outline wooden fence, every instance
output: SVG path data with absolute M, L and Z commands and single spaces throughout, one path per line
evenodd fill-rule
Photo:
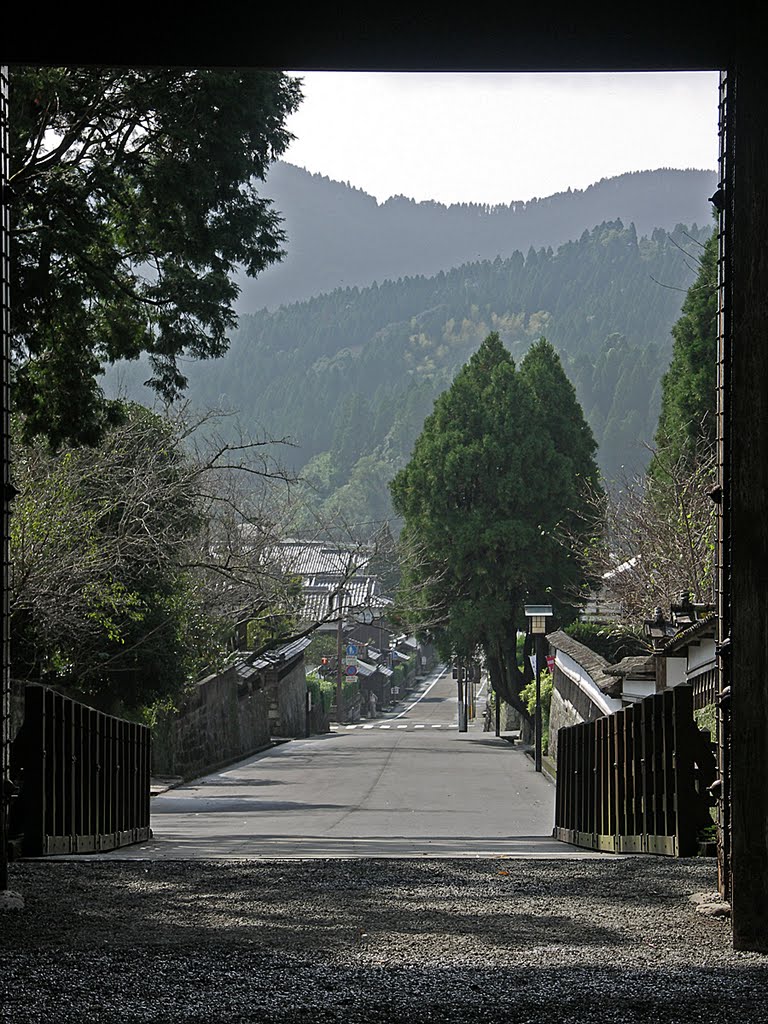
M 704 825 L 713 823 L 708 810 L 713 800 L 706 789 L 715 779 L 715 763 L 707 733 L 699 732 L 694 721 L 692 687 L 682 685 L 651 696 L 612 715 L 559 730 L 558 741 L 555 837 L 565 842 L 598 850 L 688 856 L 698 852 L 697 834 Z
M 149 820 L 150 784 L 150 730 L 146 727 L 101 713 L 42 686 L 27 686 L 25 693 L 25 722 L 14 746 L 14 773 L 21 784 L 16 818 L 23 835 L 23 855 L 30 856 L 110 850 L 150 838 Z

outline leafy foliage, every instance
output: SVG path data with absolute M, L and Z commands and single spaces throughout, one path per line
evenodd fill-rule
M 666 459 L 674 462 L 684 456 L 694 462 L 699 445 L 714 445 L 716 436 L 717 338 L 717 236 L 714 231 L 703 247 L 697 279 L 686 293 L 681 316 L 671 329 L 674 340 L 671 363 L 662 380 L 661 410 L 656 437 L 657 446 L 663 450 Z M 651 474 L 661 481 L 665 478 L 664 464 L 656 460 L 651 463 Z
M 220 356 L 227 349 L 227 332 L 236 324 L 232 306 L 238 290 L 231 278 L 237 263 L 253 276 L 281 256 L 282 235 L 277 214 L 258 193 L 254 181 L 263 180 L 268 166 L 289 144 L 284 119 L 299 105 L 298 82 L 277 72 L 88 67 L 13 68 L 10 93 L 11 203 L 14 385 L 15 408 L 24 415 L 25 435 L 46 434 L 56 445 L 66 440 L 93 443 L 121 410 L 106 402 L 96 380 L 106 364 L 149 353 L 153 387 L 168 399 L 177 396 L 187 383 L 176 361 L 183 355 L 201 358 Z
M 490 332 L 497 332 L 516 361 L 544 334 L 556 350 L 598 444 L 598 461 L 606 481 L 622 476 L 622 466 L 645 466 L 649 455 L 642 442 L 651 440 L 657 427 L 661 376 L 668 359 L 670 332 L 693 274 L 680 247 L 696 248 L 697 230 L 654 231 L 650 237 L 639 238 L 633 228 L 609 220 L 554 252 L 545 248 L 496 260 L 467 264 L 431 278 L 417 277 L 384 282 L 365 288 L 345 288 L 269 312 L 242 317 L 226 358 L 188 369 L 190 395 L 202 408 L 222 404 L 238 410 L 244 422 L 269 424 L 269 430 L 296 440 L 292 466 L 301 473 L 306 499 L 326 521 L 339 514 L 369 537 L 393 513 L 386 483 L 408 461 L 415 441 L 437 398 Z
M 124 423 L 108 430 L 98 446 L 63 446 L 54 454 L 42 439 L 15 445 L 14 482 L 19 491 L 11 523 L 12 571 L 10 597 L 14 669 L 18 676 L 66 687 L 101 706 L 134 709 L 176 697 L 197 671 L 223 658 L 236 624 L 248 619 L 290 624 L 296 601 L 295 586 L 267 557 L 274 541 L 273 525 L 251 495 L 239 493 L 235 470 L 264 472 L 252 450 L 236 452 L 208 441 L 197 450 L 184 419 L 168 420 L 136 405 L 124 411 Z
M 698 275 L 686 294 L 680 317 L 672 327 L 674 341 L 670 366 L 662 379 L 661 409 L 647 474 L 626 475 L 610 494 L 595 496 L 603 524 L 602 535 L 583 549 L 583 564 L 596 576 L 602 577 L 604 592 L 618 602 L 626 622 L 637 627 L 657 607 L 665 607 L 673 594 L 687 590 L 696 602 L 712 602 L 716 520 L 715 507 L 708 497 L 716 481 L 715 443 L 716 439 L 717 311 L 717 236 L 713 232 L 703 244 Z
M 579 480 L 597 480 L 597 470 L 589 451 L 594 449 L 587 426 L 578 420 L 578 408 L 553 349 L 542 339 L 520 372 L 496 333 L 491 333 L 435 404 L 407 465 L 390 484 L 395 508 L 403 516 L 405 565 L 401 595 L 405 618 L 431 636 L 444 656 L 469 657 L 482 647 L 494 688 L 509 702 L 523 710 L 518 694 L 525 680 L 516 663 L 515 626 L 520 623 L 525 596 L 549 594 L 563 615 L 568 609 L 572 590 L 578 587 L 581 569 L 557 537 L 561 519 L 580 520 Z M 550 422 L 547 403 L 541 397 L 554 382 L 560 387 L 566 418 L 576 428 L 573 445 Z
M 549 726 L 553 685 L 553 678 L 551 673 L 545 670 L 540 672 L 540 694 L 542 729 L 542 751 L 546 756 L 549 746 Z M 536 683 L 534 678 L 521 690 L 520 697 L 530 717 L 534 717 L 536 706 Z
M 564 627 L 564 631 L 570 636 L 606 659 L 609 663 L 614 664 L 626 657 L 647 653 L 647 646 L 638 629 L 634 630 L 628 626 L 605 626 L 589 622 L 576 621 Z

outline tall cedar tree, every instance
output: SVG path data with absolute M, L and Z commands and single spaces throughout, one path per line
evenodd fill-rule
M 416 442 L 410 462 L 391 482 L 392 503 L 404 519 L 403 544 L 408 554 L 401 593 L 405 617 L 433 639 L 444 657 L 473 655 L 479 647 L 484 652 L 493 687 L 507 701 L 527 715 L 518 693 L 526 681 L 516 663 L 516 626 L 522 625 L 522 606 L 527 596 L 541 599 L 546 591 L 563 600 L 580 573 L 556 536 L 564 518 L 572 517 L 577 504 L 577 475 L 596 478 L 597 472 L 589 454 L 591 437 L 554 351 L 543 339 L 532 351 L 525 372 L 519 371 L 496 333 L 490 334 L 458 374 L 451 387 L 439 397 Z M 549 418 L 550 388 L 559 404 L 558 418 Z
M 543 337 L 527 352 L 520 365 L 519 376 L 532 389 L 548 435 L 552 441 L 557 458 L 561 463 L 557 491 L 552 508 L 556 522 L 538 564 L 539 578 L 529 577 L 530 593 L 550 593 L 561 625 L 575 618 L 577 601 L 585 585 L 594 581 L 585 579 L 580 559 L 574 555 L 573 545 L 593 535 L 597 525 L 594 507 L 602 492 L 599 470 L 596 461 L 597 443 L 576 396 L 575 388 L 566 375 L 559 356 L 553 346 Z
M 285 118 L 297 108 L 301 97 L 298 82 L 276 71 L 88 67 L 13 68 L 10 93 L 11 203 L 14 388 L 15 409 L 24 415 L 26 435 L 46 434 L 52 442 L 94 442 L 118 407 L 106 402 L 96 380 L 106 364 L 148 353 L 156 391 L 173 399 L 187 383 L 177 364 L 178 357 L 213 358 L 227 350 L 227 331 L 235 326 L 233 270 L 240 263 L 251 277 L 281 257 L 280 217 L 254 187 L 293 137 L 285 129 Z
M 704 245 L 697 279 L 687 292 L 680 317 L 672 328 L 673 350 L 670 367 L 662 379 L 662 402 L 655 444 L 664 457 L 663 463 L 659 459 L 651 465 L 651 475 L 657 478 L 664 476 L 663 464 L 673 464 L 682 458 L 693 463 L 700 443 L 714 444 L 716 434 L 717 313 L 717 236 L 715 232 Z

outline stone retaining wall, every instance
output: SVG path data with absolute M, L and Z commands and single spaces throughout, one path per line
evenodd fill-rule
M 553 685 L 550 708 L 548 756 L 555 761 L 557 760 L 557 741 L 559 729 L 581 723 L 583 719 L 570 702 L 563 698 L 557 687 Z
M 155 775 L 194 778 L 219 765 L 237 760 L 268 746 L 270 742 L 268 710 L 268 693 L 262 689 L 250 690 L 242 685 L 233 667 L 221 674 L 209 677 L 198 684 L 194 693 L 179 711 L 162 715 L 152 730 L 153 742 L 152 769 Z

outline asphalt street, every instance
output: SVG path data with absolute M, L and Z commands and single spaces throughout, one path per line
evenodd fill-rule
M 478 693 L 478 716 L 465 733 L 458 732 L 456 683 L 447 669 L 440 667 L 395 710 L 372 720 L 335 728 L 330 734 L 286 742 L 250 759 L 157 796 L 152 801 L 153 840 L 97 857 L 116 859 L 244 859 L 358 857 L 596 856 L 553 841 L 554 786 L 535 770 L 526 753 L 482 728 L 483 693 Z
M 311 1021 L 350 1024 L 508 1024 L 654 1024 L 718 1024 L 736 1019 L 768 1024 L 766 958 L 732 951 L 727 920 L 697 913 L 699 899 L 712 899 L 717 883 L 715 860 L 595 855 L 550 840 L 554 789 L 520 749 L 483 731 L 480 720 L 466 733 L 457 733 L 454 682 L 438 673 L 392 714 L 320 737 L 288 742 L 264 754 L 154 798 L 153 842 L 96 857 L 49 858 L 11 864 L 11 884 L 25 902 L 22 910 L 0 912 L 0 1021 L 9 1024 L 78 1024 L 85 1020 L 139 1024 L 288 1024 Z

